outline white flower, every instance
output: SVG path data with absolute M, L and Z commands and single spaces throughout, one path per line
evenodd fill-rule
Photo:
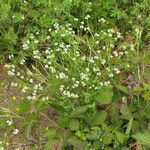
M 17 130 L 16 128 L 13 132 L 13 134 L 17 135 L 19 132 L 18 128 Z
M 95 61 L 94 62 L 93 58 L 89 59 L 90 64 L 91 63 L 94 63 Z
M 38 43 L 40 42 L 36 39 L 35 38 L 34 43 L 38 44 L 36 43 Z
M 11 126 L 13 122 L 11 120 L 7 120 L 7 124 L 10 126 Z
M 33 98 L 31 96 L 27 96 L 27 99 L 30 100 Z
M 65 37 L 65 34 L 61 34 L 61 37 Z
M 114 51 L 113 54 L 117 57 L 118 56 L 118 52 L 116 51 Z
M 84 18 L 87 20 L 92 16 L 88 15 Z
M 78 21 L 79 19 L 78 18 L 74 18 L 74 21 Z
M 4 150 L 4 147 L 0 147 L 0 150 Z
M 25 87 L 21 90 L 24 94 L 28 88 L 26 87 Z
M 50 36 L 47 36 L 46 40 L 47 38 L 47 40 L 50 39 Z
M 51 32 L 52 30 L 50 27 L 48 31 Z
M 80 25 L 80 28 L 83 29 L 85 27 L 82 25 Z
M 103 86 L 104 85 L 103 82 L 98 83 L 101 85 L 99 86 Z
M 101 35 L 97 33 L 93 34 L 98 37 Z
M 22 44 L 23 50 L 25 50 L 29 49 L 28 43 L 24 43 L 23 46 Z
M 14 55 L 12 53 L 10 56 L 9 54 L 9 59 L 15 58 L 14 57 Z
M 106 63 L 106 60 L 103 59 L 101 62 L 103 65 Z
M 33 83 L 33 79 L 30 79 L 29 82 L 32 83 Z
M 98 72 L 97 75 L 100 76 L 101 76 L 101 72 Z
M 61 72 L 59 75 L 60 80 L 61 79 L 64 79 L 69 78 L 64 74 L 66 73 Z
M 103 18 L 102 18 L 98 21 L 104 23 L 107 21 Z
M 99 54 L 102 52 L 99 50 L 96 52 Z
M 18 83 L 12 82 L 11 85 L 13 87 L 17 87 Z
M 96 41 L 95 44 L 98 45 L 99 43 L 99 41 Z
M 16 72 L 18 73 L 15 75 L 20 76 L 21 75 L 20 72 Z
M 21 66 L 22 65 L 26 62 L 25 61 L 23 58 L 20 62 Z
M 114 76 L 112 72 L 110 75 L 109 73 L 109 77 L 113 77 Z
M 88 75 L 84 73 L 81 73 L 80 76 L 81 79 L 84 80 L 89 80 Z
M 21 79 L 25 79 L 24 78 L 23 74 L 22 76 L 20 76 Z
M 117 75 L 118 73 L 119 75 L 120 71 L 118 68 L 114 68 L 114 72 L 115 70 Z

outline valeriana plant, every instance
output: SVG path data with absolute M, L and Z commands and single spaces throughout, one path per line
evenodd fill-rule
M 105 128 L 106 124 L 102 126 L 104 121 L 107 119 L 107 108 L 111 102 L 112 102 L 122 98 L 119 96 L 120 86 L 124 79 L 119 75 L 135 67 L 134 63 L 131 61 L 136 55 L 133 41 L 123 44 L 122 42 L 124 38 L 117 28 L 108 26 L 109 22 L 103 18 L 100 18 L 97 23 L 97 29 L 92 29 L 89 24 L 90 20 L 90 15 L 86 15 L 83 21 L 76 18 L 73 19 L 73 24 L 69 23 L 62 25 L 56 22 L 44 34 L 39 31 L 35 33 L 31 33 L 27 38 L 22 40 L 22 50 L 24 55 L 17 58 L 19 59 L 14 61 L 20 65 L 5 65 L 8 69 L 8 75 L 15 77 L 19 84 L 22 93 L 25 93 L 26 102 L 30 104 L 34 103 L 35 105 L 39 105 L 39 110 L 36 108 L 38 112 L 49 107 L 52 107 L 58 115 L 56 121 L 56 130 L 60 132 L 59 137 L 63 137 L 64 146 L 69 144 L 77 148 L 78 144 L 75 144 L 74 141 L 78 142 L 82 145 L 82 149 L 86 149 L 103 148 L 106 143 L 102 141 L 106 133 L 101 131 L 101 127 Z M 110 135 L 117 137 L 116 142 L 121 143 L 125 142 L 125 136 L 121 132 L 116 130 L 116 131 Z M 9 58 L 13 61 L 14 56 L 10 54 Z M 119 134 L 124 139 L 119 142 Z M 101 109 L 101 105 L 105 105 L 106 109 Z M 54 137 L 50 138 L 51 140 L 57 138 L 54 132 Z M 67 131 L 68 133 L 68 137 L 64 136 Z M 15 134 L 18 130 L 14 130 Z M 58 145 L 59 141 L 55 143 Z

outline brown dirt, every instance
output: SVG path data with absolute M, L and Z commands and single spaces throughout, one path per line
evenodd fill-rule
M 54 115 L 51 109 L 49 109 L 41 113 L 39 125 L 33 129 L 32 130 L 32 138 L 28 139 L 22 131 L 20 131 L 18 135 L 14 136 L 10 139 L 10 143 L 9 146 L 5 147 L 6 150 L 43 150 L 43 146 L 38 144 L 43 142 L 43 131 L 40 129 L 53 128 L 54 126 L 52 123 L 55 118 L 54 119 Z M 22 95 L 18 87 L 16 88 L 10 86 L 11 82 L 12 82 L 15 80 L 7 75 L 7 72 L 4 66 L 4 64 L 0 64 L 0 109 L 3 107 L 8 109 L 15 113 L 17 102 L 17 101 L 20 102 L 21 100 L 25 100 L 24 95 Z M 13 101 L 11 97 L 16 96 L 16 101 Z M 0 131 L 1 133 L 1 129 Z

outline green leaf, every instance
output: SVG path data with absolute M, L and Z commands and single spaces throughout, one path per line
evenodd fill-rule
M 146 56 L 143 58 L 142 59 L 144 63 L 150 64 L 150 55 L 149 55 L 147 56 Z
M 68 144 L 72 145 L 75 149 L 76 150 L 88 150 L 87 144 L 88 143 L 84 142 L 76 137 L 72 137 L 68 139 Z
M 60 142 L 60 140 L 56 139 L 50 139 L 52 140 L 48 140 L 44 147 L 44 150 L 52 150 L 52 148 L 56 148 Z
M 121 132 L 117 131 L 115 132 L 116 136 L 116 137 L 119 143 L 124 143 L 126 138 L 125 134 Z
M 71 117 L 80 117 L 80 115 L 81 115 L 87 111 L 87 107 L 85 106 L 79 106 L 78 108 L 77 106 L 75 110 L 71 112 Z
M 53 108 L 54 108 L 55 111 L 60 114 L 64 114 L 66 111 L 65 107 L 62 105 L 55 102 L 56 103 L 52 102 L 49 102 L 49 105 Z
M 90 140 L 94 140 L 98 139 L 98 132 L 94 131 L 90 131 L 92 132 L 86 134 L 86 139 Z
M 45 102 L 41 100 L 37 100 L 35 105 L 38 110 L 42 110 L 46 108 L 46 106 Z
M 142 144 L 147 146 L 150 147 L 150 131 L 146 131 L 143 133 L 139 133 L 133 136 L 136 140 L 142 143 Z
M 101 111 L 99 112 L 95 115 L 95 116 L 93 120 L 93 124 L 91 125 L 101 125 L 105 120 L 107 116 L 107 112 L 105 111 Z
M 30 103 L 26 101 L 22 101 L 24 102 L 21 102 L 17 108 L 17 111 L 20 112 L 27 112 L 30 108 Z
M 132 117 L 129 121 L 126 131 L 126 134 L 129 134 L 131 130 L 133 121 L 133 119 Z
M 69 124 L 69 128 L 73 131 L 75 131 L 79 130 L 79 126 L 80 124 L 78 120 L 71 120 Z
M 57 134 L 56 130 L 54 129 L 50 129 L 47 131 L 46 132 L 44 135 L 45 138 L 50 139 L 56 138 Z
M 1 129 L 7 126 L 6 121 L 1 119 L 0 122 L 0 129 Z
M 113 138 L 111 137 L 113 136 L 108 135 L 110 136 L 107 136 L 103 137 L 103 144 L 107 144 L 105 145 L 111 144 Z
M 106 89 L 102 89 L 96 96 L 96 102 L 99 104 L 110 104 L 112 102 L 113 92 L 112 88 L 108 88 Z
M 56 121 L 56 122 L 58 126 L 63 128 L 68 127 L 69 123 L 69 118 L 63 117 L 59 117 Z

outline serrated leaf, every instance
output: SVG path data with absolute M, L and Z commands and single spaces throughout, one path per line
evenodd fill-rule
M 44 135 L 45 138 L 50 139 L 56 138 L 57 134 L 56 130 L 54 129 L 50 129 L 47 131 L 46 132 Z
M 99 92 L 96 96 L 96 102 L 99 104 L 110 104 L 112 102 L 113 92 L 112 88 L 108 88 L 110 89 L 104 89 Z
M 73 131 L 75 131 L 79 130 L 79 126 L 80 124 L 78 120 L 77 119 L 75 120 L 71 120 L 69 124 L 69 128 Z
M 115 132 L 117 140 L 119 143 L 124 143 L 124 142 L 126 138 L 125 134 L 121 132 L 117 131 Z
M 101 111 L 99 112 L 95 115 L 95 116 L 93 120 L 93 124 L 91 125 L 101 125 L 105 120 L 107 116 L 107 112 L 105 111 Z
M 147 146 L 150 147 L 150 131 L 146 131 L 143 133 L 139 133 L 133 136 L 136 140 L 142 143 L 142 144 Z
M 58 126 L 63 128 L 68 127 L 69 123 L 69 118 L 63 117 L 59 117 L 56 121 L 56 122 Z
M 80 115 L 81 115 L 87 111 L 87 107 L 85 106 L 79 106 L 78 108 L 77 106 L 75 110 L 71 112 L 71 117 L 80 117 Z
M 91 131 L 91 132 L 86 134 L 86 139 L 90 140 L 94 140 L 98 139 L 98 132 Z

